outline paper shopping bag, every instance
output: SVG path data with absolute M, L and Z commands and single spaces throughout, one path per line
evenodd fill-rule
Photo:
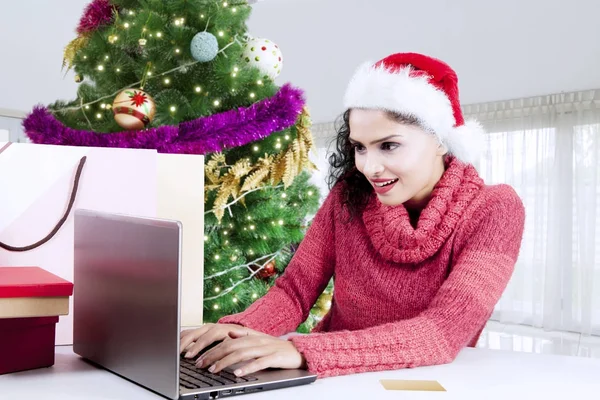
M 13 247 L 8 249 L 0 248 L 0 266 L 38 266 L 67 280 L 73 281 L 73 209 L 80 208 L 141 216 L 177 219 L 184 225 L 183 262 L 182 325 L 198 325 L 202 322 L 203 230 L 203 155 L 158 154 L 156 150 L 61 146 L 0 142 L 0 241 Z M 71 303 L 69 315 L 62 317 L 57 327 L 56 344 L 72 344 L 72 307 Z

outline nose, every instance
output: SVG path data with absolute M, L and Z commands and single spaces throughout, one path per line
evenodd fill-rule
M 369 154 L 364 156 L 365 157 L 364 164 L 364 175 L 368 177 L 372 177 L 381 175 L 384 170 L 383 164 L 379 158 L 376 154 Z

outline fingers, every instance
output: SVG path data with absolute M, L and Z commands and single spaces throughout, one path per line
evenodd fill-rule
M 201 336 L 210 329 L 212 328 L 213 324 L 208 324 L 200 328 L 192 330 L 188 330 L 181 332 L 180 337 L 180 353 L 186 350 L 197 338 Z
M 185 355 L 186 358 L 193 358 L 204 349 L 208 346 L 215 342 L 220 341 L 224 341 L 232 330 L 237 331 L 243 331 L 247 329 L 243 327 L 233 327 L 225 325 L 220 325 L 216 324 L 202 334 L 195 338 L 195 343 L 190 347 Z
M 280 363 L 280 356 L 277 352 L 273 352 L 273 353 L 263 356 L 248 364 L 234 371 L 234 374 L 239 377 L 254 373 L 271 367 L 277 367 Z
M 258 358 L 262 358 L 271 355 L 278 350 L 272 346 L 267 345 L 265 346 L 257 346 L 253 345 L 251 346 L 245 347 L 232 352 L 215 362 L 209 369 L 210 372 L 217 373 L 226 368 L 234 364 Z M 205 360 L 206 366 L 210 365 L 207 360 Z

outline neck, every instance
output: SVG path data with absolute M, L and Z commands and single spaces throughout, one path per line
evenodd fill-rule
M 441 178 L 444 173 L 446 168 L 442 158 L 438 164 L 437 164 L 435 169 L 428 184 L 419 192 L 415 196 L 404 203 L 405 208 L 412 214 L 419 214 L 427 205 L 431 197 L 433 190 Z

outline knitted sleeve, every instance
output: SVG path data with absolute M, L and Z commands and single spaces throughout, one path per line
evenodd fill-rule
M 274 286 L 262 297 L 243 312 L 221 318 L 218 322 L 238 324 L 275 336 L 280 336 L 287 333 L 294 332 L 301 323 L 305 321 L 318 296 L 322 293 L 333 275 L 335 260 L 334 216 L 336 207 L 339 201 L 339 188 L 333 188 L 314 218 L 305 236 L 289 264 L 282 275 L 276 280 Z
M 494 187 L 493 192 L 465 224 L 464 229 L 457 233 L 455 248 L 457 252 L 453 263 L 451 272 L 426 310 L 414 318 L 360 330 L 319 333 L 289 338 L 306 359 L 309 370 L 323 377 L 371 371 L 390 370 L 450 363 L 458 354 L 479 332 L 486 322 L 503 292 L 513 272 L 520 248 L 524 227 L 525 212 L 522 202 L 512 188 L 503 185 Z

